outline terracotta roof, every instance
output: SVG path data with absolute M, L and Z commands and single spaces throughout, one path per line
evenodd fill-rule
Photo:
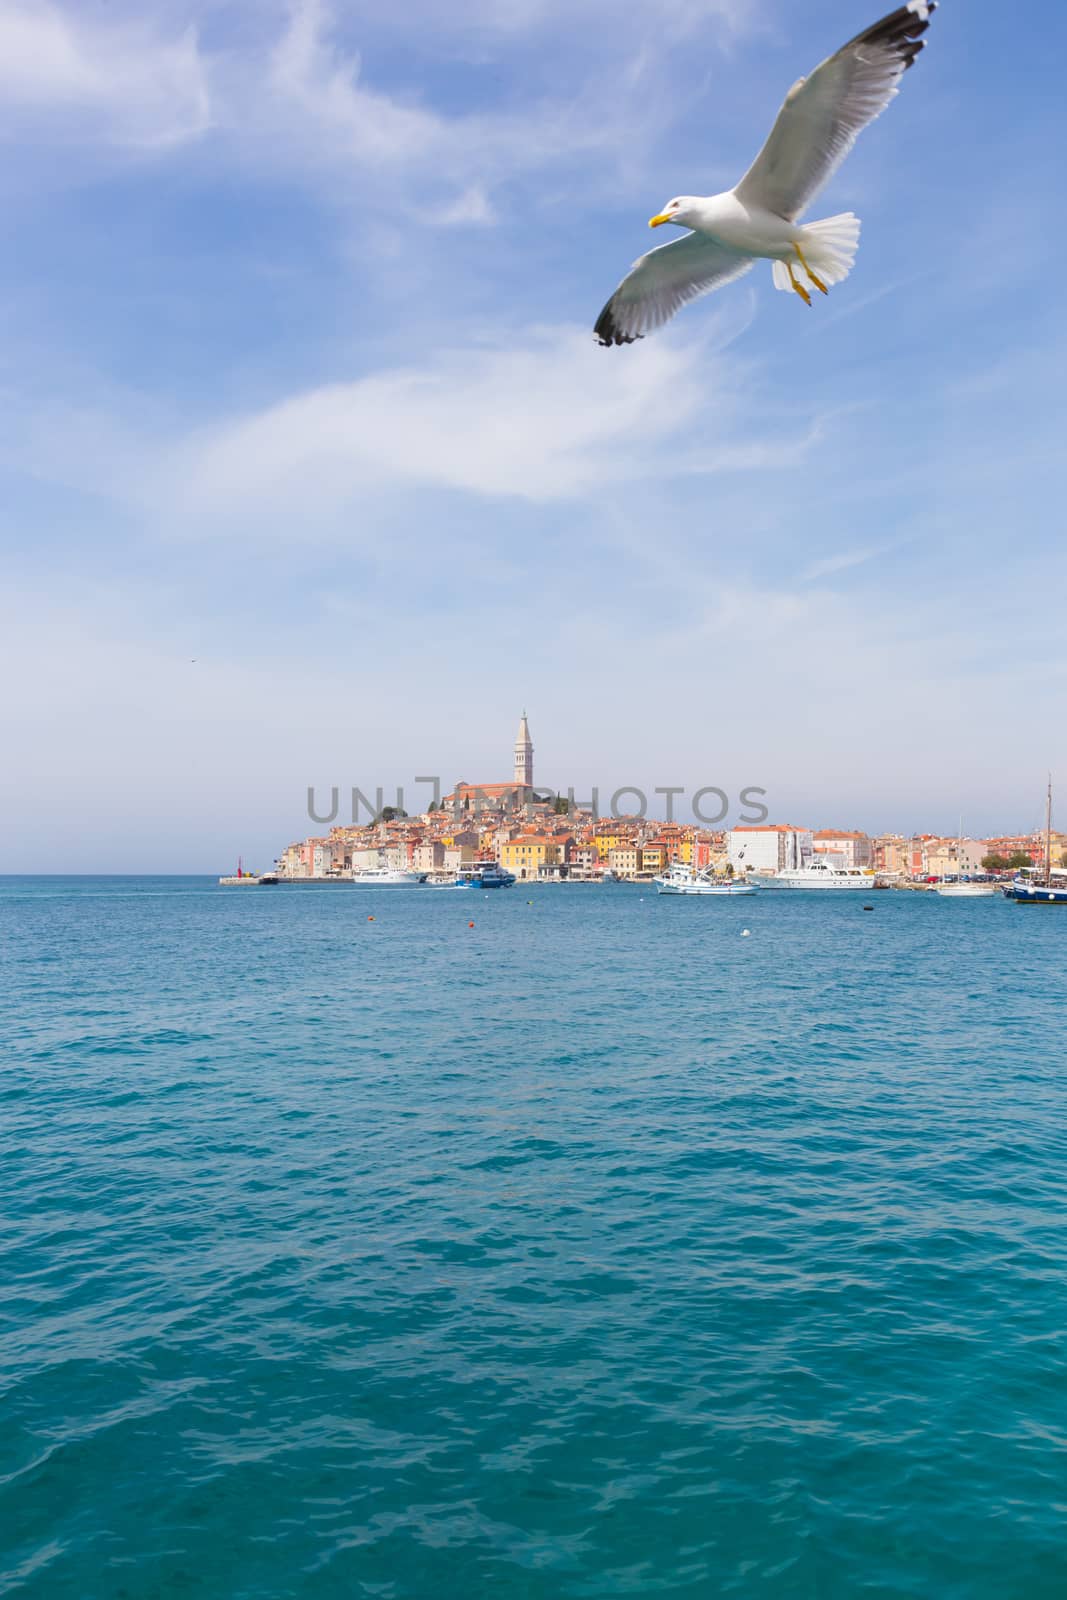
M 734 833 L 760 833 L 805 832 L 809 830 L 790 824 L 770 825 L 748 826 L 742 825 L 731 830 Z

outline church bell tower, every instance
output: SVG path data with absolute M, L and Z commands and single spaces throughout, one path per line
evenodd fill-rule
M 515 745 L 514 779 L 516 786 L 533 789 L 533 748 L 526 714 L 524 710 L 520 723 Z

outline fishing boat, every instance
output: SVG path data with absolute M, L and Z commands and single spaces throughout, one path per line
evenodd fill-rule
M 732 896 L 753 894 L 755 890 L 751 884 L 742 880 L 717 878 L 705 869 L 698 871 L 691 866 L 675 863 L 663 874 L 653 879 L 659 894 L 698 896 Z
M 1053 867 L 1051 858 L 1052 850 L 1052 785 L 1050 776 L 1047 792 L 1044 863 L 1040 868 L 1025 869 L 1017 876 L 1008 892 L 1008 897 L 1020 905 L 1067 905 L 1067 867 Z
M 957 866 L 957 876 L 955 880 L 942 878 L 941 882 L 935 885 L 935 891 L 939 896 L 947 898 L 981 898 L 997 897 L 999 887 L 994 883 L 970 881 L 963 877 L 963 827 L 961 818 L 957 844 L 956 862 Z

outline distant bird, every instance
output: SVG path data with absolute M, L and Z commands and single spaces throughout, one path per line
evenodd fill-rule
M 629 344 L 662 326 L 685 304 L 744 275 L 760 258 L 772 261 L 775 288 L 794 292 L 811 306 L 809 286 L 823 293 L 849 275 L 858 247 L 861 222 L 852 212 L 804 225 L 797 221 L 849 154 L 860 132 L 885 110 L 897 93 L 902 76 L 920 54 L 936 0 L 911 0 L 859 35 L 790 90 L 762 152 L 734 190 L 710 197 L 679 196 L 649 221 L 652 228 L 668 222 L 694 230 L 638 259 L 599 316 L 594 329 L 601 346 Z

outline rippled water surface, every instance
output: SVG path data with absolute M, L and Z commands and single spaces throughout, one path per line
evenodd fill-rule
M 581 887 L 478 893 L 318 886 L 223 890 L 206 880 L 0 880 L 0 1378 L 0 1592 L 59 1600 L 379 1596 L 379 1600 L 580 1600 L 601 1596 L 916 1596 L 937 1600 L 1067 1596 L 1067 1218 L 1067 912 L 894 893 L 871 898 L 766 895 L 721 904 Z

